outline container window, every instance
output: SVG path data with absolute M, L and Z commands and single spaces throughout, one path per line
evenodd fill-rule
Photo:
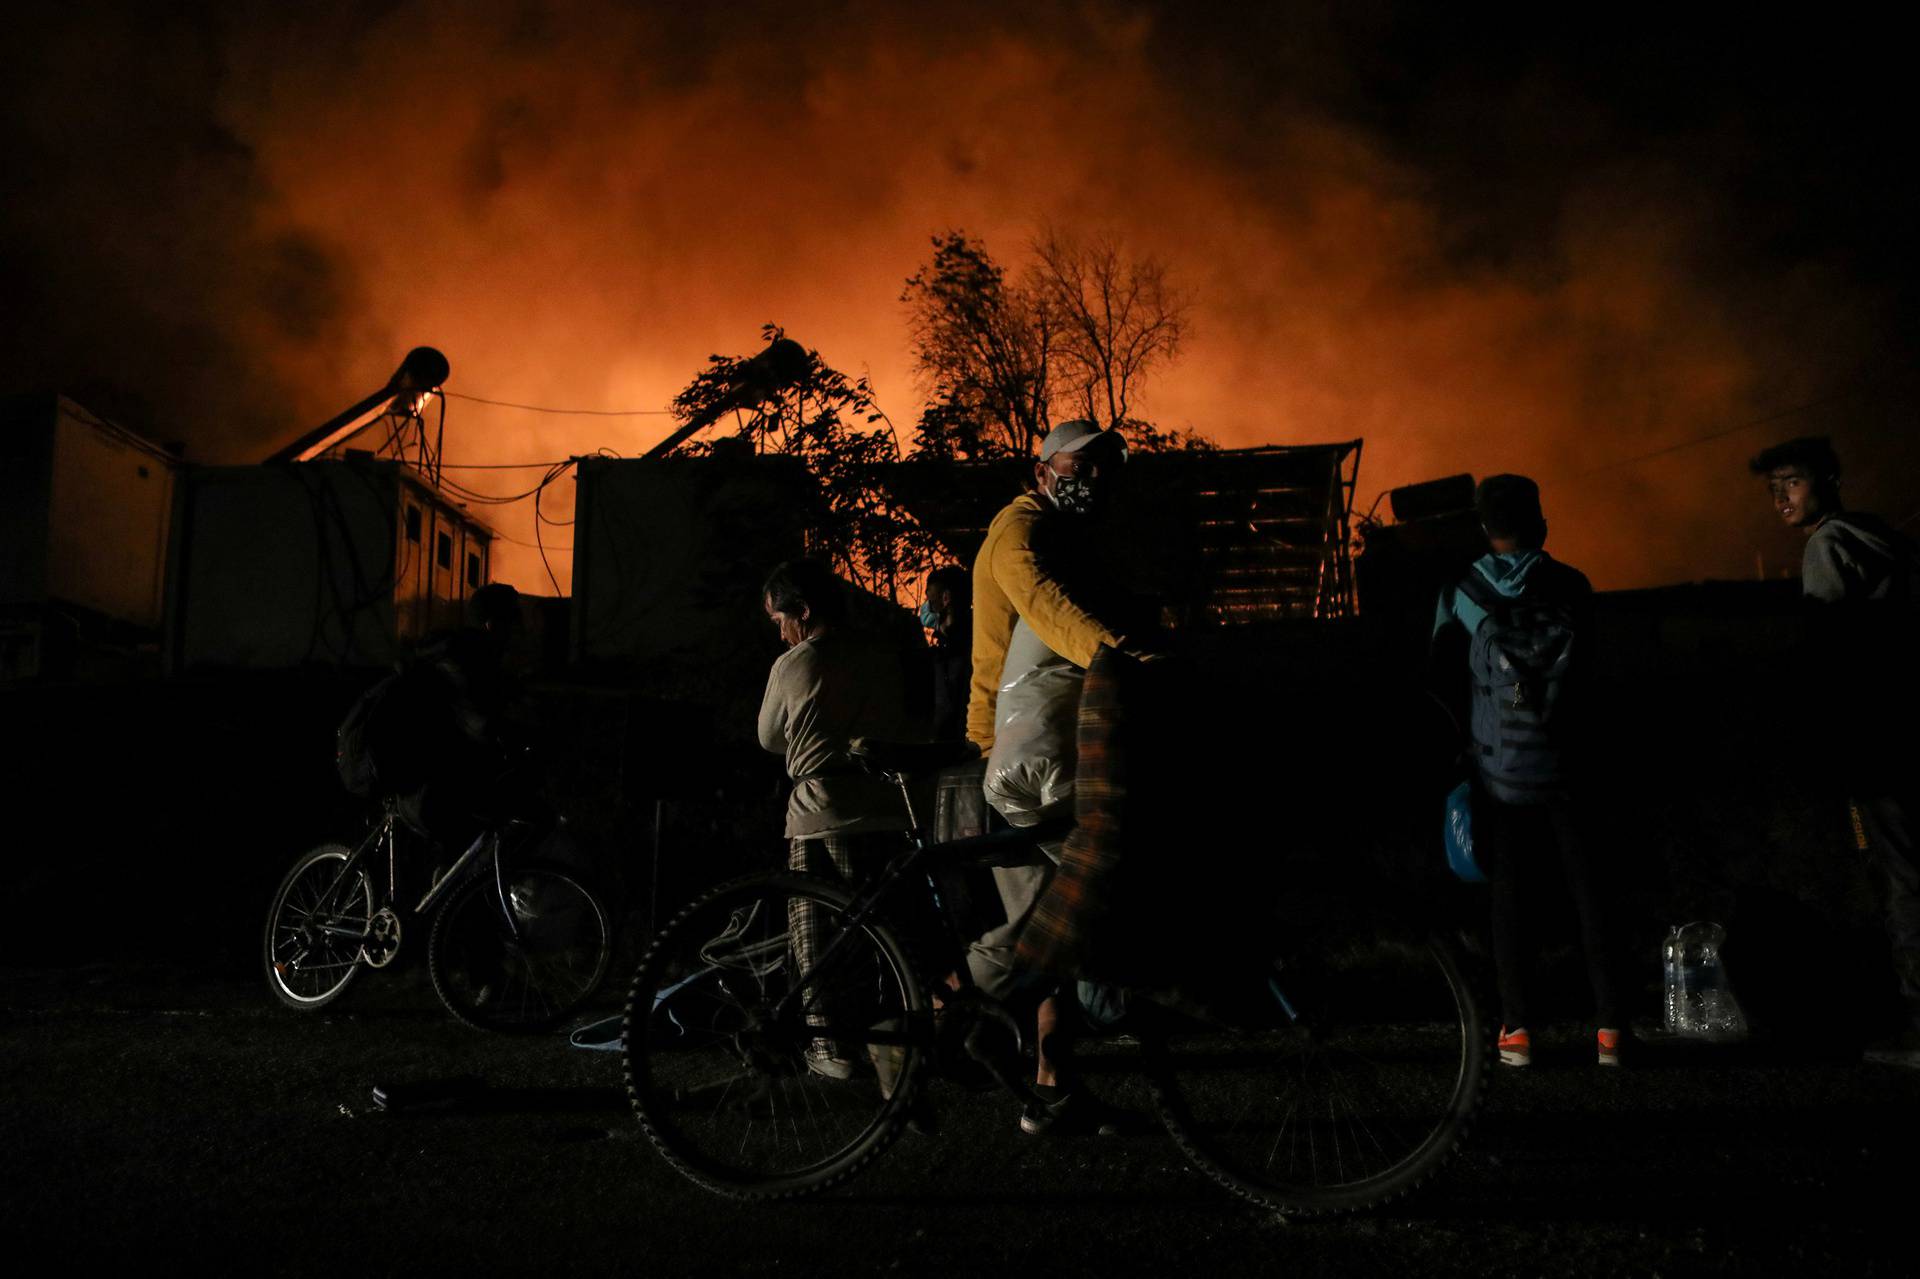
M 439 567 L 450 569 L 452 564 L 452 541 L 449 534 L 442 532 L 437 534 L 436 545 L 436 560 Z
M 481 583 L 481 565 L 479 556 L 475 553 L 468 552 L 466 558 L 466 581 L 469 588 L 477 589 Z
M 420 507 L 408 505 L 405 511 L 405 532 L 408 540 L 417 544 L 421 539 L 422 524 Z

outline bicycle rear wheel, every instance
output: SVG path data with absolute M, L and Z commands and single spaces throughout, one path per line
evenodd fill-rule
M 1457 1151 L 1483 1094 L 1492 1041 L 1453 944 L 1440 936 L 1387 933 L 1318 941 L 1311 952 L 1268 953 L 1252 984 L 1229 996 L 1234 1011 L 1203 1018 L 1147 1043 L 1147 1068 L 1163 1120 L 1186 1155 L 1219 1184 L 1258 1205 L 1296 1216 L 1335 1215 L 1376 1207 L 1419 1187 Z
M 436 993 L 457 1019 L 478 1029 L 529 1033 L 551 1028 L 586 1003 L 598 989 L 611 959 L 612 937 L 607 912 L 596 896 L 568 870 L 529 863 L 507 873 L 505 887 L 512 915 L 511 927 L 493 874 L 479 874 L 454 890 L 438 913 L 429 937 L 428 968 Z
M 828 880 L 778 872 L 721 885 L 686 908 L 658 934 L 637 970 L 627 1007 L 623 1044 L 628 1093 L 636 1115 L 655 1147 L 679 1172 L 718 1195 L 744 1200 L 788 1197 L 825 1188 L 850 1177 L 899 1136 L 932 1038 L 931 1014 L 921 981 L 891 929 L 874 921 L 848 928 L 849 892 Z M 812 955 L 810 970 L 802 972 L 795 952 Z
M 359 955 L 369 933 L 375 911 L 373 885 L 363 866 L 356 868 L 345 883 L 340 877 L 352 852 L 342 844 L 325 844 L 308 851 L 286 874 L 271 903 L 263 943 L 263 960 L 268 987 L 282 1004 L 304 1012 L 323 1007 L 339 997 L 361 970 Z

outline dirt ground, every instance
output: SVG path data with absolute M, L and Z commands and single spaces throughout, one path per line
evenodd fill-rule
M 574 1050 L 561 1037 L 503 1038 L 466 1031 L 437 1008 L 418 971 L 379 974 L 326 1013 L 283 1013 L 260 985 L 235 974 L 122 965 L 0 972 L 0 1054 L 8 1083 L 0 1119 L 8 1171 L 0 1228 L 16 1249 L 80 1271 L 104 1264 L 308 1274 L 615 1269 L 650 1274 L 987 1273 L 1032 1267 L 1051 1273 L 1911 1274 L 1912 1141 L 1920 1119 L 1920 1073 L 1782 1051 L 1779 1044 L 1665 1056 L 1615 1074 L 1586 1065 L 1584 1041 L 1549 1035 L 1532 1072 L 1499 1074 L 1466 1152 L 1428 1190 L 1380 1215 L 1330 1223 L 1291 1223 L 1242 1208 L 1188 1167 L 1165 1134 L 1037 1140 L 1021 1136 L 1007 1098 L 941 1089 L 938 1132 L 907 1137 L 858 1180 L 819 1199 L 768 1207 L 728 1205 L 684 1182 L 656 1156 L 626 1110 L 617 1055 Z M 465 1075 L 486 1088 L 455 1109 L 389 1114 L 372 1104 L 372 1085 Z M 1146 1105 L 1136 1086 L 1115 1080 L 1107 1092 L 1122 1104 Z

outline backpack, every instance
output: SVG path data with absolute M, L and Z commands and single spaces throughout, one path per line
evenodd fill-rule
M 379 680 L 357 698 L 336 730 L 336 770 L 346 790 L 358 798 L 405 794 L 424 784 L 430 764 L 435 734 L 446 714 L 443 681 L 431 668 L 414 663 Z
M 1575 631 L 1575 595 L 1555 582 L 1539 582 L 1533 591 L 1514 599 L 1501 595 L 1476 572 L 1468 572 L 1457 588 L 1487 612 L 1471 638 L 1468 659 L 1471 679 L 1470 728 L 1473 760 L 1488 790 L 1504 803 L 1529 804 L 1563 796 L 1568 780 L 1564 693 L 1579 644 Z

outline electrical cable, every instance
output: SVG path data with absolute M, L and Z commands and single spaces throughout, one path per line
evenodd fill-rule
M 632 416 L 672 415 L 672 409 L 633 409 L 613 410 L 562 408 L 496 400 L 470 394 L 441 391 L 442 395 L 492 406 L 554 415 L 627 417 Z
M 570 551 L 574 549 L 572 545 L 561 546 L 557 545 L 546 546 L 539 543 L 516 538 L 496 530 L 492 533 L 495 538 L 512 544 L 530 549 L 554 551 Z
M 565 459 L 518 463 L 484 464 L 441 464 L 440 470 L 500 470 L 521 469 L 525 470 L 544 469 L 563 464 Z
M 105 432 L 121 442 L 153 457 L 170 466 L 177 465 L 181 460 L 179 455 L 95 414 L 74 402 L 65 400 L 65 409 L 80 420 Z
M 559 477 L 555 472 L 562 472 L 573 463 L 570 459 L 549 468 L 549 473 L 540 483 L 525 491 L 509 496 L 496 496 L 483 494 L 451 481 L 444 481 L 443 486 L 466 500 L 486 505 L 510 505 L 533 497 Z
M 557 598 L 562 594 L 548 556 L 540 530 L 542 521 L 540 505 L 540 495 L 546 486 L 564 472 L 566 466 L 571 465 L 570 462 L 555 468 L 534 492 L 534 507 L 535 517 L 534 528 L 536 541 L 543 567 L 546 571 Z
M 1610 470 L 1644 461 L 1776 422 L 1814 409 L 1824 407 L 1856 397 L 1868 388 L 1865 383 L 1857 383 L 1846 389 L 1766 415 L 1648 451 L 1613 460 L 1574 474 L 1571 478 L 1582 479 Z

